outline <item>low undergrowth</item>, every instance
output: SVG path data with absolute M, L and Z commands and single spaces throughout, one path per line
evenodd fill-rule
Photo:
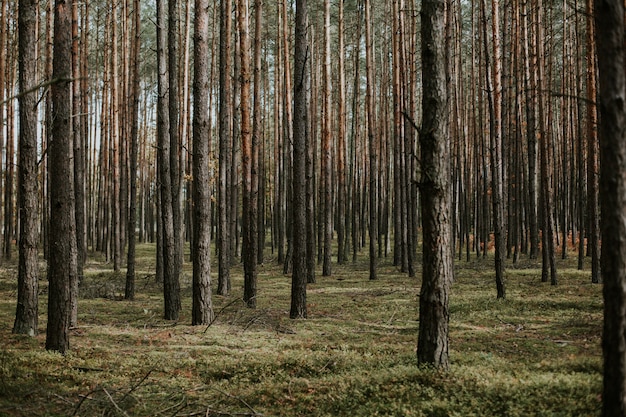
M 591 284 L 589 273 L 575 270 L 568 261 L 561 261 L 559 287 L 541 283 L 537 265 L 507 271 L 507 301 L 496 301 L 494 279 L 490 261 L 456 262 L 456 278 L 450 298 L 450 368 L 447 372 L 416 366 L 419 280 L 402 275 L 386 260 L 381 261 L 379 281 L 368 281 L 367 264 L 334 265 L 333 277 L 320 277 L 308 289 L 308 320 L 288 320 L 290 280 L 271 259 L 260 268 L 258 308 L 250 311 L 239 300 L 242 294 L 242 274 L 239 266 L 233 269 L 233 293 L 228 297 L 213 296 L 216 321 L 210 326 L 190 326 L 191 267 L 187 264 L 181 279 L 184 306 L 178 324 L 162 320 L 162 289 L 155 281 L 151 246 L 141 245 L 137 277 L 137 300 L 123 301 L 124 276 L 95 261 L 89 264 L 81 288 L 79 327 L 72 330 L 71 352 L 64 356 L 45 351 L 46 280 L 41 279 L 40 336 L 30 338 L 11 334 L 16 298 L 16 269 L 6 264 L 0 272 L 0 415 L 15 416 L 193 416 L 197 415 L 332 416 L 574 416 L 600 415 L 601 361 L 600 339 L 602 320 L 601 286 Z

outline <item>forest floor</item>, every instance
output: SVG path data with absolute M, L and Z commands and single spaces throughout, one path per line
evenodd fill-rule
M 87 265 L 79 306 L 79 327 L 71 331 L 71 350 L 66 356 L 45 351 L 47 288 L 45 277 L 40 280 L 40 335 L 34 338 L 11 334 L 16 304 L 16 265 L 4 264 L 0 271 L 0 416 L 464 416 L 592 416 L 600 414 L 602 361 L 601 352 L 602 305 L 601 285 L 590 284 L 590 271 L 576 271 L 574 255 L 559 261 L 560 283 L 555 287 L 541 282 L 539 264 L 507 265 L 507 301 L 497 301 L 492 260 L 456 261 L 456 279 L 450 297 L 450 370 L 445 372 L 416 366 L 419 280 L 409 278 L 392 267 L 390 258 L 381 261 L 379 280 L 369 282 L 366 259 L 343 266 L 333 265 L 333 277 L 317 277 L 317 283 L 308 286 L 308 320 L 289 320 L 290 280 L 272 258 L 260 267 L 257 310 L 247 309 L 242 303 L 242 267 L 232 268 L 233 290 L 229 297 L 212 296 L 217 318 L 211 326 L 191 326 L 191 266 L 187 263 L 181 281 L 184 306 L 178 324 L 162 320 L 162 287 L 154 282 L 154 246 L 140 245 L 138 252 L 137 297 L 133 302 L 123 301 L 124 273 L 114 273 L 109 265 L 93 260 Z

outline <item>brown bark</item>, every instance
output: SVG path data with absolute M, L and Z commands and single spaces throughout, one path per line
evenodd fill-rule
M 256 202 L 252 198 L 253 191 L 252 184 L 253 169 L 252 164 L 253 160 L 251 118 L 250 113 L 251 107 L 250 82 L 251 84 L 249 25 L 247 0 L 237 0 L 238 21 L 239 33 L 240 73 L 239 79 L 240 83 L 241 137 L 242 177 L 243 182 L 242 233 L 243 237 L 242 254 L 244 266 L 244 301 L 249 308 L 256 308 L 257 278 L 256 245 L 256 220 L 253 216 L 253 212 L 256 208 Z
M 448 324 L 449 320 L 448 299 L 449 288 L 453 277 L 453 261 L 450 246 L 450 187 L 448 178 L 450 165 L 447 104 L 444 37 L 445 29 L 445 0 L 425 0 L 422 4 L 422 26 L 421 30 L 422 42 L 422 77 L 424 81 L 423 100 L 423 120 L 420 135 L 422 176 L 421 181 L 421 197 L 423 240 L 423 263 L 422 284 L 420 294 L 420 312 L 417 356 L 419 364 L 431 364 L 436 367 L 447 368 L 449 363 L 448 346 Z
M 209 187 L 210 180 L 209 165 L 210 143 L 210 124 L 208 119 L 209 89 L 209 69 L 208 60 L 209 46 L 208 39 L 209 35 L 208 0 L 195 0 L 194 39 L 194 51 L 193 116 L 193 171 L 192 196 L 193 218 L 192 261 L 193 265 L 192 292 L 192 325 L 210 324 L 214 317 L 211 295 L 210 257 L 211 249 L 211 197 Z
M 20 0 L 18 21 L 19 41 L 19 98 L 20 115 L 19 154 L 19 198 L 20 228 L 17 305 L 13 333 L 35 336 L 38 331 L 38 237 L 37 229 L 38 225 L 37 138 L 37 90 L 30 91 L 36 84 L 36 67 L 31 64 L 36 61 L 37 49 L 36 21 L 37 17 L 37 0 Z
M 369 195 L 369 267 L 369 279 L 373 280 L 377 279 L 377 274 L 378 218 L 378 159 L 377 155 L 378 147 L 376 126 L 375 77 L 375 71 L 372 14 L 372 0 L 365 0 L 366 72 L 367 85 L 366 86 L 367 131 L 369 155 L 369 185 L 368 189 Z
M 172 194 L 171 157 L 171 150 L 169 134 L 172 130 L 170 126 L 172 122 L 169 117 L 169 111 L 170 93 L 166 49 L 168 44 L 165 29 L 167 25 L 167 6 L 164 0 L 157 0 L 157 59 L 159 76 L 158 81 L 157 121 L 157 138 L 159 154 L 160 198 L 160 207 L 162 219 L 162 245 L 163 251 L 156 256 L 162 256 L 163 260 L 164 319 L 169 320 L 177 320 L 181 308 L 179 274 L 176 252 L 177 239 L 175 235 Z
M 610 417 L 626 416 L 626 309 L 626 137 L 626 115 L 624 107 L 624 98 L 626 94 L 624 5 L 623 0 L 595 0 L 595 15 L 599 80 L 599 112 L 601 121 L 599 134 L 601 165 L 600 179 L 602 250 L 601 261 L 603 282 L 604 314 L 603 341 L 604 368 L 602 402 L 602 416 Z
M 134 23 L 133 31 L 135 35 L 132 50 L 132 73 L 131 77 L 132 81 L 131 100 L 131 130 L 130 139 L 131 143 L 129 167 L 130 195 L 129 195 L 128 238 L 127 267 L 125 289 L 125 299 L 133 300 L 135 295 L 135 258 L 137 211 L 137 173 L 139 137 L 139 124 L 140 74 L 139 70 L 140 64 L 140 55 L 139 51 L 141 42 L 141 19 L 140 0 L 134 0 Z
M 75 259 L 72 255 L 72 245 L 75 245 L 75 229 L 73 184 L 71 135 L 71 16 L 72 0 L 55 0 L 53 74 L 55 82 L 51 87 L 52 107 L 52 136 L 48 150 L 48 156 L 50 163 L 50 255 L 48 263 L 48 278 L 49 282 L 48 301 L 48 319 L 46 341 L 46 349 L 65 353 L 69 348 L 69 332 L 71 316 L 71 286 L 76 278 L 76 268 Z
M 220 2 L 220 35 L 219 106 L 219 180 L 217 245 L 218 259 L 218 283 L 217 294 L 226 295 L 230 292 L 230 238 L 229 223 L 230 217 L 229 202 L 230 198 L 229 175 L 229 163 L 231 156 L 231 146 L 232 142 L 231 133 L 232 106 L 231 69 L 231 43 L 232 21 L 231 17 L 232 5 L 232 0 L 225 0 Z
M 307 42 L 307 0 L 296 0 L 296 14 L 294 51 L 294 71 L 295 75 L 294 90 L 293 149 L 294 153 L 293 160 L 293 230 L 298 232 L 293 234 L 293 266 L 292 273 L 290 319 L 307 318 L 306 290 L 307 284 L 307 267 L 306 258 L 307 254 L 306 237 L 306 211 L 305 207 L 306 197 L 306 151 L 307 119 L 308 113 L 306 95 L 306 88 Z
M 589 248 L 591 259 L 591 279 L 593 283 L 599 283 L 601 279 L 600 272 L 601 267 L 599 238 L 600 234 L 598 195 L 598 112 L 596 105 L 597 101 L 596 78 L 596 47 L 594 40 L 595 29 L 592 8 L 593 0 L 587 0 L 587 118 L 587 126 L 586 130 L 587 142 L 587 215 L 589 224 L 588 229 Z

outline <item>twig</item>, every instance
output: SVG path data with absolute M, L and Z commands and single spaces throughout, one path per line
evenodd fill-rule
M 74 412 L 73 412 L 72 416 L 75 416 L 85 400 L 87 399 L 94 400 L 90 396 L 96 392 L 98 390 L 96 389 L 97 390 L 92 390 L 85 395 L 80 395 L 81 399 L 75 408 Z
M 127 413 L 119 407 L 112 397 L 106 389 L 107 388 L 101 387 L 102 391 L 104 392 L 111 402 L 116 409 L 125 416 L 128 417 L 129 417 Z
M 235 399 L 239 401 L 251 411 L 253 416 L 261 416 L 264 414 L 259 413 L 244 400 L 241 398 L 228 393 L 217 388 L 212 387 L 212 389 L 230 398 Z
M 203 333 L 206 333 L 208 330 L 221 314 L 229 307 L 237 302 L 242 301 L 241 299 L 237 298 L 235 298 L 229 303 L 223 307 L 216 313 L 215 313 L 213 318 L 210 322 L 205 329 Z
M 153 371 L 155 369 L 150 369 L 147 373 L 138 383 L 131 387 L 131 389 L 124 395 L 120 401 L 121 403 L 140 386 L 142 385 L 144 381 L 148 378 Z

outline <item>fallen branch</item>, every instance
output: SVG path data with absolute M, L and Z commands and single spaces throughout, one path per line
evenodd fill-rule
M 206 333 L 208 330 L 222 313 L 229 307 L 239 301 L 243 302 L 240 298 L 235 298 L 229 303 L 223 307 L 216 313 L 215 313 L 213 318 L 210 322 L 205 329 L 203 333 Z
M 101 387 L 102 390 L 116 409 L 117 410 L 124 415 L 124 416 L 129 417 L 127 413 L 119 407 L 112 397 L 106 389 L 107 388 Z
M 259 413 L 244 400 L 242 398 L 238 397 L 214 387 L 212 389 L 230 398 L 235 399 L 242 403 L 244 406 L 250 410 L 252 414 L 236 414 L 239 415 L 263 416 L 263 414 Z M 234 414 L 229 414 L 232 415 L 236 415 Z
M 121 403 L 140 386 L 142 385 L 144 381 L 148 378 L 153 371 L 155 369 L 150 369 L 147 373 L 138 383 L 131 387 L 131 389 L 124 395 L 120 401 Z

